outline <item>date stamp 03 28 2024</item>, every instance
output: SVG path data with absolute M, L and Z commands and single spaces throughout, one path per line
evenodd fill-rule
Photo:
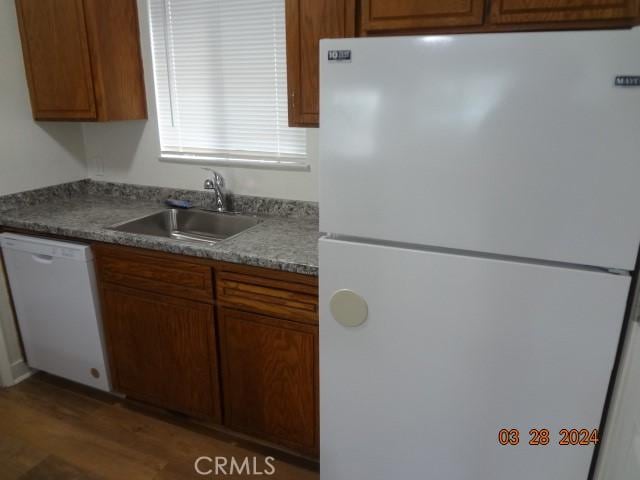
M 585 446 L 596 445 L 599 441 L 599 429 L 575 428 L 570 429 L 564 428 L 559 431 L 557 444 L 563 446 Z M 548 446 L 554 441 L 549 430 L 545 428 L 537 429 L 529 429 L 529 439 L 528 444 L 532 446 Z M 512 429 L 504 428 L 498 431 L 498 443 L 503 446 L 516 446 L 520 444 L 521 440 L 520 429 Z

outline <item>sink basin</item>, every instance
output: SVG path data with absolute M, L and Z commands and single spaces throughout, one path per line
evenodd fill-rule
M 130 233 L 147 235 L 184 240 L 214 243 L 224 240 L 258 224 L 260 220 L 255 217 L 233 214 L 191 210 L 170 209 L 108 227 L 113 230 Z

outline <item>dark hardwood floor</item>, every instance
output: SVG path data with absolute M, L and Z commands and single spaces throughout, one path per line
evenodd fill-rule
M 155 411 L 120 398 L 98 392 L 43 374 L 39 374 L 14 387 L 0 390 L 0 479 L 43 480 L 93 480 L 97 479 L 132 480 L 168 480 L 204 478 L 257 478 L 245 473 L 229 475 L 198 475 L 194 469 L 194 461 L 200 456 L 235 458 L 239 464 L 247 457 L 261 469 L 266 469 L 265 456 L 274 456 L 275 475 L 257 477 L 284 480 L 319 480 L 317 466 L 313 463 L 197 425 L 172 414 Z M 213 463 L 203 462 L 202 467 L 213 467 Z

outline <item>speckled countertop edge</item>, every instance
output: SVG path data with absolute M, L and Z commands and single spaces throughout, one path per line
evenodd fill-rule
M 313 276 L 318 275 L 318 256 L 317 243 L 319 236 L 317 216 L 307 214 L 318 210 L 313 204 L 267 199 L 252 200 L 253 197 L 242 197 L 246 213 L 251 213 L 250 208 L 257 204 L 265 211 L 274 206 L 275 210 L 289 212 L 289 216 L 260 216 L 262 221 L 257 225 L 235 236 L 215 244 L 208 244 L 114 231 L 109 226 L 153 213 L 164 208 L 156 196 L 135 195 L 127 194 L 121 196 L 94 187 L 101 182 L 84 181 L 85 185 L 71 184 L 39 190 L 37 194 L 26 192 L 20 195 L 23 201 L 13 199 L 9 202 L 0 200 L 0 204 L 10 208 L 0 212 L 0 226 L 51 235 L 136 247 L 221 261 L 273 269 Z M 166 188 L 159 195 L 166 195 Z

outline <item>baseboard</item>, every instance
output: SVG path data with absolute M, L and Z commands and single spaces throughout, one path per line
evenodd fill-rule
M 11 370 L 13 378 L 13 383 L 15 385 L 25 380 L 34 374 L 37 371 L 32 369 L 24 362 L 25 361 L 21 359 L 11 364 Z

